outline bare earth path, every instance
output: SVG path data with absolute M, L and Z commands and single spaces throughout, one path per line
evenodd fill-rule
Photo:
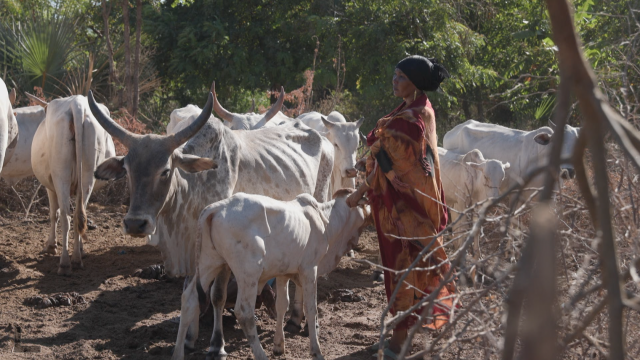
M 180 297 L 183 279 L 148 280 L 130 276 L 138 269 L 161 262 L 161 254 L 142 240 L 121 235 L 120 223 L 125 208 L 115 206 L 109 207 L 90 204 L 88 215 L 99 228 L 89 232 L 90 240 L 85 246 L 84 269 L 76 270 L 68 278 L 56 275 L 59 257 L 39 254 L 49 229 L 48 217 L 44 212 L 33 214 L 32 221 L 22 221 L 19 215 L 0 218 L 0 359 L 126 359 L 169 358 L 178 327 L 171 319 L 179 315 Z M 380 313 L 386 302 L 383 285 L 370 281 L 371 269 L 344 257 L 337 269 L 327 277 L 319 280 L 320 341 L 326 359 L 371 359 L 373 354 L 366 348 L 375 342 L 378 335 Z M 239 326 L 229 312 L 224 320 L 229 359 L 242 359 L 253 358 Z M 43 308 L 26 304 L 25 300 L 34 296 L 49 297 L 55 294 L 76 292 L 87 301 L 83 304 Z M 287 334 L 285 359 L 309 359 L 309 338 Z M 270 355 L 275 322 L 268 318 L 263 308 L 256 313 L 261 321 L 257 327 L 265 349 Z M 22 328 L 24 345 L 40 345 L 41 353 L 12 354 L 14 328 L 17 324 Z M 377 250 L 375 234 L 370 230 L 363 234 L 360 241 L 365 248 L 355 256 L 375 261 Z M 332 289 L 348 288 L 366 299 L 360 302 L 328 303 Z M 201 323 L 197 352 L 187 357 L 190 359 L 203 358 L 211 335 L 211 325 Z

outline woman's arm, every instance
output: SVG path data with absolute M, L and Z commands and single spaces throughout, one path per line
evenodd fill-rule
M 366 192 L 370 187 L 369 184 L 373 181 L 375 174 L 376 170 L 372 171 L 366 179 L 365 177 L 365 183 L 361 184 L 359 188 L 346 199 L 347 205 L 352 208 L 357 206 L 359 200 L 363 197 Z

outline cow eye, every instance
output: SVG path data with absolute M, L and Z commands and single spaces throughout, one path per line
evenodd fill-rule
M 170 169 L 166 169 L 162 172 L 161 176 L 164 177 L 168 177 L 170 173 Z
M 334 145 L 337 149 L 338 147 L 337 143 L 334 143 Z

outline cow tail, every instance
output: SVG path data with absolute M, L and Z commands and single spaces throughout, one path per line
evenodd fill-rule
M 198 220 L 197 228 L 195 262 L 197 271 L 199 262 L 199 258 L 202 250 L 202 246 L 203 240 L 207 245 L 211 244 L 213 247 L 213 242 L 211 238 L 211 233 L 210 222 L 217 211 L 217 207 L 213 204 L 208 206 L 203 209 Z
M 84 208 L 83 191 L 82 186 L 83 182 L 82 175 L 82 159 L 83 137 L 84 133 L 83 128 L 83 124 L 85 116 L 86 107 L 76 103 L 72 108 L 72 113 L 75 141 L 76 169 L 77 173 L 76 200 L 76 208 L 74 214 L 74 223 L 78 235 L 84 235 L 87 229 L 87 222 L 86 209 Z

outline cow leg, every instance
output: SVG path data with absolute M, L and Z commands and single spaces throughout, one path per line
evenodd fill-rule
M 189 346 L 184 342 L 191 343 L 191 349 L 193 349 L 193 344 L 196 340 L 190 338 L 188 333 L 190 328 L 193 323 L 198 323 L 199 307 L 198 295 L 196 287 L 197 281 L 197 273 L 191 280 L 189 284 L 182 294 L 180 322 L 177 339 L 172 358 L 172 360 L 180 360 L 184 358 L 185 347 Z
M 299 333 L 302 329 L 301 324 L 304 316 L 303 309 L 303 293 L 300 281 L 296 275 L 292 279 L 296 286 L 293 303 L 291 305 L 292 310 L 290 319 L 288 320 L 284 330 L 290 333 L 294 334 Z
M 227 354 L 224 349 L 223 318 L 224 305 L 225 306 L 227 295 L 227 288 L 231 272 L 227 265 L 223 265 L 211 288 L 211 301 L 213 306 L 214 318 L 214 327 L 211 340 L 210 341 L 210 345 L 206 359 L 222 360 L 227 358 Z M 206 280 L 209 285 L 213 279 L 213 278 Z
M 49 200 L 50 229 L 50 233 L 48 239 L 44 244 L 43 253 L 47 253 L 55 255 L 57 253 L 56 234 L 58 220 L 60 212 L 59 209 L 57 196 L 55 192 L 51 190 L 47 189 L 47 192 Z
M 288 284 L 290 280 L 286 277 L 278 277 L 276 280 L 276 304 L 277 322 L 274 337 L 274 342 L 273 353 L 277 356 L 283 355 L 285 351 L 285 342 L 283 327 L 284 317 L 288 307 L 289 303 Z
M 318 340 L 317 318 L 317 267 L 313 267 L 300 276 L 302 284 L 302 289 L 304 292 L 304 305 L 306 312 L 307 322 L 309 330 L 309 335 L 312 359 L 323 360 Z
M 60 257 L 60 262 L 58 270 L 59 275 L 71 275 L 71 264 L 68 250 L 70 223 L 70 197 L 68 189 L 60 189 L 61 187 L 56 186 L 56 194 L 57 192 L 60 208 L 60 215 L 62 227 L 62 253 Z
M 255 304 L 258 291 L 258 279 L 250 279 L 246 277 L 235 276 L 239 283 L 238 296 L 234 310 L 234 313 L 251 347 L 255 360 L 267 360 L 268 358 L 261 345 L 258 337 L 254 315 Z M 247 269 L 246 274 L 259 274 L 259 272 L 255 272 Z
M 84 235 L 77 234 L 74 230 L 74 249 L 71 261 L 73 268 L 83 268 L 82 257 L 84 256 L 83 245 L 83 240 L 87 240 L 86 231 Z M 83 207 L 86 209 L 94 184 L 93 174 L 89 173 L 90 174 L 83 174 L 83 182 L 82 186 L 83 198 Z

